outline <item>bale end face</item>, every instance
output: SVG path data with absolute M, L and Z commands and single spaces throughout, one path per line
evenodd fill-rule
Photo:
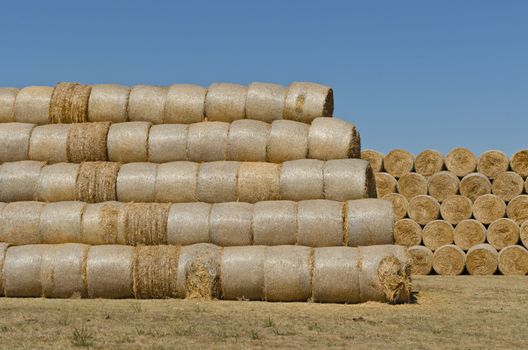
M 410 258 L 403 262 L 393 255 L 390 255 L 381 260 L 378 266 L 377 272 L 380 284 L 385 295 L 389 303 L 393 304 L 410 300 L 409 299 L 411 294 L 411 263 Z

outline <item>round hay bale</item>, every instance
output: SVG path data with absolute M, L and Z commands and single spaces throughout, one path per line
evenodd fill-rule
M 477 167 L 477 159 L 475 155 L 467 148 L 459 147 L 451 150 L 448 154 L 445 160 L 446 168 L 455 175 L 459 177 L 463 177 L 466 175 L 475 171 Z
M 183 124 L 189 124 L 205 121 L 205 101 L 207 89 L 197 85 L 185 84 L 175 84 L 168 87 L 168 90 L 166 95 L 164 115 L 164 123 Z
M 408 201 L 403 195 L 396 193 L 390 193 L 386 195 L 382 198 L 382 199 L 390 201 L 392 203 L 394 219 L 397 220 L 403 219 L 407 217 L 408 205 L 409 205 Z
M 514 245 L 503 248 L 499 253 L 498 256 L 498 267 L 500 272 L 504 275 L 518 275 L 525 276 L 528 272 L 528 250 L 521 246 L 517 245 Z M 7 262 L 7 256 L 6 259 Z M 6 293 L 7 296 L 7 290 Z
M 242 85 L 226 83 L 215 83 L 209 86 L 205 99 L 205 115 L 208 121 L 218 121 L 231 122 L 240 119 L 244 119 L 246 115 L 246 98 L 248 88 Z
M 441 171 L 444 167 L 444 159 L 443 155 L 439 152 L 434 150 L 425 150 L 416 156 L 414 164 L 415 171 L 419 174 L 428 177 L 433 175 Z
M 221 266 L 222 298 L 226 300 L 264 300 L 264 264 L 265 254 L 267 247 L 261 246 L 246 246 L 244 247 L 228 247 L 224 248 L 221 260 Z
M 147 121 L 156 124 L 160 124 L 164 123 L 165 104 L 167 96 L 167 88 L 156 86 L 137 85 L 131 88 L 128 103 L 128 107 L 127 112 L 129 121 Z
M 427 195 L 428 191 L 428 181 L 424 176 L 417 173 L 407 173 L 399 178 L 397 185 L 397 191 L 408 199 L 412 198 L 419 195 Z
M 494 179 L 499 174 L 508 170 L 510 161 L 507 155 L 500 151 L 494 150 L 482 152 L 478 160 L 477 171 L 490 179 Z
M 107 121 L 115 123 L 125 122 L 128 121 L 127 112 L 130 91 L 129 87 L 113 84 L 100 84 L 98 85 L 93 85 L 89 99 L 88 110 L 88 120 L 91 122 L 98 122 Z
M 171 205 L 168 213 L 167 236 L 167 240 L 168 244 L 177 245 L 189 245 L 197 243 L 210 243 L 210 222 L 211 204 L 199 203 L 176 203 Z
M 445 245 L 452 244 L 454 240 L 454 230 L 453 226 L 449 223 L 443 220 L 435 220 L 430 222 L 423 228 L 422 233 L 422 240 L 424 245 L 431 250 L 434 251 L 440 247 Z
M 391 193 L 397 193 L 397 181 L 391 174 L 383 172 L 373 174 L 375 175 L 375 180 L 377 196 L 378 198 L 382 198 Z
M 287 90 L 282 86 L 275 84 L 255 82 L 249 85 L 247 93 L 246 108 L 246 118 L 263 121 L 269 123 L 275 120 L 279 120 L 283 118 L 283 114 Z
M 520 230 L 520 239 L 524 247 L 528 247 L 528 221 L 526 221 L 521 225 Z
M 408 215 L 411 219 L 415 221 L 421 225 L 425 225 L 430 222 L 439 218 L 440 216 L 440 205 L 436 199 L 430 196 L 426 195 L 421 195 L 415 197 L 409 201 Z
M 515 221 L 519 225 L 525 222 L 528 218 L 528 195 L 520 195 L 513 198 L 508 204 L 506 211 L 507 217 Z
M 174 161 L 183 161 L 187 160 L 187 146 L 189 127 L 188 125 L 178 124 L 162 124 L 160 125 L 154 125 L 150 128 L 148 142 L 148 152 L 149 162 L 158 163 L 162 163 Z
M 359 250 L 354 248 L 346 247 L 327 247 L 315 249 L 312 283 L 313 293 L 312 297 L 314 302 L 347 303 L 357 303 L 360 301 L 359 270 L 360 263 Z
M 412 258 L 412 264 L 411 271 L 412 275 L 429 275 L 432 270 L 433 253 L 430 248 L 423 246 L 417 245 L 408 248 L 408 252 Z
M 118 223 L 118 237 L 125 237 L 127 245 L 135 246 L 138 245 L 154 245 L 167 244 L 167 238 L 168 216 L 170 204 L 166 203 L 125 203 L 119 212 Z
M 409 219 L 402 219 L 394 222 L 394 243 L 398 245 L 406 246 L 408 247 L 420 244 L 422 239 L 422 229 L 420 225 L 413 220 Z
M 210 213 L 210 239 L 211 243 L 221 246 L 246 246 L 252 244 L 252 234 L 251 229 L 252 223 L 253 205 L 241 202 L 233 202 L 229 203 L 221 203 L 213 204 Z
M 376 198 L 376 184 L 374 174 L 368 162 L 360 159 L 339 159 L 337 160 L 331 160 L 324 162 L 323 173 L 323 178 L 324 182 L 323 186 L 325 199 L 340 201 L 365 198 Z
M 428 194 L 436 199 L 441 203 L 447 198 L 458 193 L 460 181 L 457 176 L 450 172 L 446 171 L 442 171 L 431 176 L 428 181 Z
M 275 246 L 266 248 L 264 260 L 264 298 L 268 301 L 279 301 L 283 302 L 292 301 L 307 301 L 312 295 L 312 287 L 311 282 L 313 258 L 313 248 L 298 246 Z
M 501 218 L 492 222 L 489 226 L 487 232 L 487 242 L 491 245 L 496 249 L 499 250 L 507 246 L 516 244 L 519 242 L 520 232 L 520 228 L 518 224 L 514 221 L 510 219 L 505 218 Z
M 107 137 L 110 126 L 110 122 L 99 122 L 95 123 L 72 124 L 69 129 L 67 140 L 67 157 L 69 162 L 78 163 L 86 161 L 108 161 L 107 150 Z
M 86 263 L 86 275 L 88 295 L 91 298 L 105 298 L 112 299 L 133 297 L 133 284 L 132 271 L 134 251 L 134 247 L 118 245 L 101 245 L 99 246 L 90 246 L 87 256 Z
M 141 299 L 164 298 L 173 298 L 177 296 L 176 285 L 178 270 L 180 246 L 154 246 L 152 247 L 144 246 L 135 247 L 132 271 L 133 277 L 133 290 L 135 298 Z
M 246 161 L 266 161 L 267 157 L 267 142 L 271 126 L 265 122 L 254 120 L 238 120 L 231 123 L 229 131 L 227 146 L 227 160 Z
M 523 193 L 524 185 L 524 181 L 521 176 L 516 173 L 512 171 L 508 171 L 497 175 L 493 181 L 492 188 L 492 193 L 497 196 L 501 199 L 505 201 L 510 201 L 515 197 Z
M 362 302 L 369 301 L 377 301 L 395 303 L 408 302 L 411 294 L 411 282 L 410 277 L 411 273 L 412 259 L 406 248 L 400 246 L 390 245 L 377 245 L 379 246 L 359 247 L 360 261 L 359 283 L 360 291 L 360 299 Z
M 298 207 L 297 219 L 298 223 L 298 229 L 297 244 L 305 246 L 316 247 L 325 247 L 346 245 L 347 243 L 344 231 L 344 226 L 343 203 L 334 201 L 324 200 L 307 200 L 299 202 Z
M 96 203 L 108 201 L 115 201 L 117 198 L 116 186 L 118 173 L 120 169 L 120 164 L 112 162 L 83 162 L 80 165 L 75 187 L 75 199 L 81 201 L 92 203 Z
M 81 84 L 72 82 L 61 82 L 56 85 L 51 96 L 49 111 L 49 118 L 51 123 L 82 123 L 88 121 L 88 112 L 89 100 L 91 92 L 91 86 Z
M 434 252 L 433 259 L 433 268 L 436 273 L 440 275 L 460 275 L 464 270 L 466 257 L 464 251 L 456 245 L 446 245 L 439 248 Z
M 493 275 L 497 269 L 498 265 L 498 254 L 496 249 L 488 244 L 479 244 L 472 247 L 467 251 L 466 256 L 466 269 L 470 275 Z
M 281 165 L 277 164 L 261 162 L 241 162 L 238 174 L 238 200 L 243 202 L 254 203 L 265 200 L 275 200 L 280 198 L 280 181 Z
M 118 232 L 119 216 L 123 203 L 111 201 L 113 202 L 108 202 L 91 204 L 87 204 L 84 210 L 82 218 L 81 237 L 81 242 L 86 244 L 95 245 L 118 244 L 126 244 L 126 238 L 122 232 Z M 119 237 L 119 233 L 123 234 Z
M 147 122 L 129 122 L 125 123 L 111 124 L 108 134 L 107 141 L 108 159 L 111 161 L 127 163 L 134 162 L 144 162 L 148 161 L 148 137 L 151 123 Z
M 230 124 L 223 122 L 204 122 L 202 123 L 196 123 L 189 126 L 187 146 L 187 158 L 192 161 L 201 162 L 227 160 L 227 149 Z
M 307 158 L 308 154 L 308 137 L 310 126 L 306 124 L 287 120 L 277 120 L 272 123 L 269 133 L 269 137 L 267 145 L 267 161 L 275 163 L 279 163 L 291 160 L 302 159 Z
M 5 295 L 4 294 L 4 276 L 3 269 L 5 258 L 6 253 L 9 245 L 5 243 L 0 243 L 0 297 Z
M 159 164 L 157 169 L 157 173 L 155 181 L 155 202 L 171 202 L 175 203 L 186 202 L 193 202 L 197 201 L 197 183 L 199 164 L 192 162 L 181 161 L 179 162 L 174 162 Z
M 520 150 L 513 155 L 511 159 L 510 166 L 511 164 L 511 169 L 522 177 L 524 178 L 528 177 L 528 150 Z
M 81 243 L 81 219 L 86 205 L 84 202 L 66 201 L 65 202 L 51 203 L 46 204 L 42 209 L 40 216 L 39 232 L 40 238 L 39 243 L 53 244 L 64 243 Z
M 310 124 L 308 139 L 308 158 L 326 160 L 335 159 L 360 158 L 360 137 L 354 124 L 335 118 L 317 118 Z
M 459 195 L 453 195 L 444 200 L 441 205 L 440 209 L 441 215 L 443 219 L 451 224 L 455 225 L 462 221 L 466 219 L 470 219 L 472 214 L 472 203 L 470 199 L 466 197 Z
M 218 161 L 220 162 L 201 163 L 198 171 L 197 188 L 197 197 L 199 201 L 209 203 L 232 202 L 238 199 L 237 187 L 240 162 L 224 161 Z
M 486 242 L 486 229 L 484 225 L 476 220 L 472 219 L 466 219 L 457 224 L 453 232 L 454 236 L 454 243 L 463 250 L 467 250 L 473 246 Z
M 8 247 L 6 254 L 3 269 L 4 287 L 5 297 L 40 297 L 43 295 L 42 287 L 41 264 L 43 256 L 52 247 L 51 245 L 27 245 L 15 247 Z
M 7 203 L 0 214 L 0 241 L 14 245 L 36 244 L 41 243 L 40 240 L 39 225 L 41 213 L 45 203 L 37 202 L 16 202 L 14 203 Z
M 17 94 L 19 90 L 15 88 L 0 88 L 0 123 L 16 122 L 15 121 L 14 107 Z M 0 293 L 4 293 L 1 290 Z
M 68 155 L 67 151 L 69 130 L 71 126 L 70 124 L 52 124 L 48 125 L 37 126 L 32 130 L 29 146 L 28 159 L 38 161 L 45 161 L 51 163 L 68 162 Z
M 283 118 L 310 124 L 315 118 L 322 117 L 332 117 L 334 108 L 333 90 L 329 87 L 315 83 L 303 82 L 293 82 L 288 86 L 283 114 Z
M 0 163 L 25 160 L 29 159 L 29 155 L 30 137 L 35 126 L 34 124 L 18 123 L 0 123 Z
M 349 247 L 386 244 L 394 244 L 393 227 L 394 222 L 391 203 L 387 201 L 378 199 L 359 199 L 346 202 L 344 210 L 346 214 L 345 219 L 345 241 Z
M 384 167 L 385 171 L 392 175 L 396 178 L 398 178 L 412 171 L 414 166 L 414 156 L 409 152 L 402 149 L 394 149 L 387 154 L 384 159 Z
M 15 118 L 16 122 L 37 124 L 38 125 L 48 124 L 50 122 L 49 115 L 50 101 L 54 88 L 46 86 L 30 86 L 22 89 L 17 94 L 14 107 Z
M 324 199 L 324 177 L 323 173 L 324 162 L 319 160 L 306 159 L 283 162 L 280 177 L 280 193 L 281 199 L 297 201 L 311 199 Z
M 254 203 L 253 210 L 252 230 L 253 236 L 253 244 L 258 245 L 265 245 L 269 246 L 282 245 L 293 245 L 297 243 L 298 222 L 297 219 L 297 202 L 289 201 L 262 201 Z
M 4 163 L 0 166 L 0 201 L 3 202 L 28 201 L 36 200 L 41 170 L 45 164 L 44 162 L 32 161 L 18 161 L 20 162 Z
M 473 204 L 473 217 L 484 224 L 489 224 L 495 220 L 499 218 L 504 217 L 506 212 L 506 204 L 498 197 L 492 194 L 489 194 L 478 197 Z
M 223 249 L 214 246 L 210 247 L 205 245 L 194 249 L 190 258 L 186 258 L 186 262 L 184 266 L 184 277 L 186 298 L 193 299 L 203 299 L 210 300 L 214 298 L 219 298 L 221 293 L 221 256 Z M 182 264 L 182 258 L 178 264 Z M 178 276 L 181 274 L 178 271 Z
M 121 165 L 117 178 L 116 186 L 117 200 L 123 202 L 154 202 L 156 198 L 156 180 L 158 165 L 151 163 L 131 163 Z
M 360 158 L 369 162 L 372 169 L 374 173 L 380 172 L 384 171 L 383 162 L 383 160 L 385 156 L 384 154 L 374 150 L 362 150 L 360 153 Z
M 479 197 L 486 194 L 490 194 L 492 189 L 492 185 L 487 177 L 479 173 L 472 173 L 463 177 L 459 185 L 459 190 L 461 195 L 467 197 L 473 202 Z

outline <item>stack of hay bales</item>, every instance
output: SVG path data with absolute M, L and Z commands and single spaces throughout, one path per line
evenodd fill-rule
M 502 152 L 494 150 L 484 152 L 478 157 L 466 148 L 455 148 L 445 156 L 435 150 L 426 150 L 415 156 L 405 150 L 397 149 L 385 154 L 371 150 L 362 150 L 362 159 L 368 160 L 375 173 L 378 196 L 392 201 L 394 206 L 395 224 L 395 243 L 408 247 L 414 258 L 414 273 L 421 274 L 437 273 L 455 275 L 465 273 L 483 275 L 498 273 L 509 275 L 527 275 L 528 268 L 528 150 L 521 150 L 510 158 Z
M 391 202 L 376 198 L 375 177 L 368 162 L 360 158 L 360 137 L 354 125 L 333 117 L 333 94 L 331 88 L 311 83 L 294 83 L 287 87 L 256 82 L 247 87 L 231 84 L 212 84 L 208 89 L 193 85 L 151 86 L 84 85 L 76 83 L 60 83 L 55 86 L 0 90 L 0 243 L 0 295 L 11 296 L 134 298 L 206 298 L 357 303 L 370 300 L 396 302 L 410 301 L 410 256 L 404 247 L 393 245 L 393 215 Z

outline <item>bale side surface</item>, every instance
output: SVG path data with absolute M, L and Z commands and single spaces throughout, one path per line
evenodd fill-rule
M 29 159 L 30 137 L 35 126 L 34 124 L 22 123 L 13 123 L 8 122 L 4 123 L 0 123 L 0 163 L 25 160 Z
M 188 124 L 205 121 L 205 100 L 207 91 L 208 90 L 200 86 L 188 84 L 175 84 L 168 87 L 165 104 L 164 117 L 164 123 L 183 124 Z
M 238 199 L 237 187 L 240 162 L 224 161 L 218 161 L 220 162 L 201 163 L 198 171 L 197 190 L 197 196 L 199 201 L 210 203 L 228 202 L 232 202 Z
M 433 259 L 433 268 L 436 273 L 440 275 L 459 275 L 463 272 L 465 265 L 465 254 L 462 249 L 455 245 L 446 245 L 439 248 L 434 252 Z
M 475 171 L 477 167 L 477 158 L 469 149 L 460 147 L 451 150 L 448 154 L 445 160 L 446 168 L 451 172 L 457 176 L 462 177 L 466 175 Z
M 245 246 L 243 247 L 227 247 L 223 249 L 221 268 L 222 298 L 226 300 L 264 300 L 264 264 L 265 254 L 267 247 L 261 246 Z
M 402 195 L 398 193 L 390 193 L 386 195 L 381 199 L 383 199 L 389 201 L 392 203 L 394 218 L 396 220 L 398 220 L 403 219 L 407 217 L 408 208 L 409 204 L 407 199 Z
M 311 123 L 315 118 L 322 117 L 332 117 L 334 106 L 333 92 L 332 88 L 320 84 L 305 82 L 293 82 L 288 87 L 284 106 L 283 117 L 285 119 L 293 120 L 306 123 Z
M 3 268 L 3 275 L 4 293 L 6 297 L 42 297 L 41 268 L 42 256 L 46 250 L 50 250 L 50 245 L 24 245 L 16 247 L 9 247 L 6 252 Z
M 187 159 L 193 161 L 201 162 L 227 160 L 227 154 L 228 136 L 230 127 L 230 123 L 215 121 L 217 122 L 205 122 L 192 124 L 189 126 L 187 146 Z
M 520 238 L 521 242 L 525 248 L 528 248 L 528 221 L 526 221 L 521 225 L 520 230 Z
M 72 125 L 66 124 L 49 124 L 35 127 L 32 131 L 29 146 L 28 159 L 38 161 L 45 161 L 51 163 L 68 162 L 68 155 L 67 151 L 69 130 Z
M 473 246 L 479 244 L 486 242 L 486 229 L 484 225 L 478 221 L 473 219 L 467 219 L 458 223 L 455 228 L 453 233 L 454 237 L 454 243 L 463 250 L 467 250 Z
M 21 162 L 3 163 L 0 167 L 0 202 L 29 201 L 36 200 L 41 170 L 45 164 L 44 162 L 34 161 L 19 161 Z
M 81 244 L 66 243 L 68 244 L 49 245 L 49 249 L 45 249 L 43 253 L 41 265 L 42 293 L 44 297 L 55 298 L 62 298 L 83 297 L 87 297 L 86 283 L 85 285 L 86 277 L 84 267 L 89 247 Z
M 258 120 L 270 123 L 275 120 L 283 119 L 283 114 L 287 90 L 282 86 L 274 84 L 255 82 L 248 86 L 246 105 L 246 118 Z
M 177 296 L 176 287 L 180 247 L 178 246 L 162 245 L 160 246 L 140 246 L 135 248 L 134 253 L 132 270 L 133 280 L 133 290 L 135 298 L 142 299 L 152 299 L 173 298 Z
M 93 85 L 92 88 L 89 100 L 88 109 L 88 121 L 93 122 L 99 122 L 106 121 L 118 123 L 121 122 L 126 122 L 128 119 L 127 114 L 127 110 L 130 91 L 130 88 L 124 86 L 113 84 L 100 84 L 98 85 Z
M 440 205 L 436 199 L 430 196 L 426 195 L 421 195 L 416 197 L 415 197 L 409 201 L 409 206 L 408 213 L 409 217 L 421 225 L 425 225 L 430 222 L 439 218 L 440 216 Z
M 513 198 L 508 204 L 507 208 L 506 213 L 509 218 L 513 220 L 519 225 L 523 223 L 528 220 L 528 195 L 520 195 Z
M 271 126 L 265 122 L 254 120 L 238 120 L 231 123 L 228 136 L 227 145 L 227 160 L 246 161 L 266 161 L 267 157 L 267 144 Z
M 324 197 L 325 199 L 341 201 L 365 198 L 377 198 L 375 176 L 368 162 L 360 159 L 339 159 L 337 160 L 329 160 L 324 162 L 323 173 L 323 179 Z
M 211 243 L 221 246 L 244 246 L 251 245 L 253 241 L 251 229 L 253 210 L 253 205 L 241 202 L 233 202 L 229 203 L 221 203 L 213 204 L 210 213 L 210 237 Z
M 37 194 L 37 200 L 47 202 L 71 201 L 75 200 L 75 189 L 80 166 L 79 164 L 63 163 L 59 163 L 51 165 L 44 166 L 41 171 Z
M 412 258 L 412 262 L 411 273 L 414 275 L 429 275 L 432 270 L 433 252 L 428 248 L 424 246 L 417 245 L 408 248 L 408 251 Z
M 528 150 L 520 150 L 513 155 L 510 162 L 511 168 L 512 170 L 524 178 L 528 177 Z
M 231 122 L 240 119 L 244 119 L 246 115 L 246 105 L 247 87 L 235 84 L 223 83 L 215 83 L 209 86 L 205 99 L 205 114 L 208 121 L 220 121 Z
M 134 162 L 144 162 L 148 161 L 148 137 L 151 123 L 147 122 L 129 122 L 125 123 L 119 123 L 111 125 L 108 133 L 107 144 L 108 159 L 111 161 L 127 163 Z
M 383 153 L 373 150 L 362 150 L 360 154 L 360 158 L 369 162 L 372 169 L 374 173 L 380 172 L 384 171 L 383 160 L 385 156 Z
M 487 177 L 493 179 L 499 174 L 509 169 L 510 161 L 507 155 L 500 151 L 494 150 L 482 152 L 478 160 L 477 171 Z
M 154 125 L 150 128 L 148 142 L 148 152 L 149 162 L 160 163 L 175 161 L 183 161 L 187 160 L 187 143 L 189 126 L 180 124 L 163 124 L 161 125 Z
M 360 137 L 354 124 L 335 118 L 317 118 L 312 121 L 309 129 L 308 140 L 308 158 L 319 159 L 324 160 L 335 159 L 360 158 Z
M 431 250 L 434 251 L 440 247 L 446 245 L 454 243 L 454 230 L 453 226 L 449 223 L 443 220 L 435 220 L 430 222 L 423 228 L 422 233 L 422 240 L 424 245 Z
M 14 107 L 15 120 L 16 122 L 29 123 L 40 125 L 47 124 L 50 122 L 49 115 L 50 100 L 54 89 L 53 87 L 41 86 L 31 86 L 21 89 L 17 94 Z
M 374 173 L 375 177 L 375 181 L 377 196 L 378 198 L 382 198 L 388 194 L 397 192 L 397 180 L 391 174 L 384 172 Z
M 15 202 L 6 204 L 0 214 L 0 241 L 14 245 L 36 244 L 41 243 L 40 240 L 39 226 L 41 213 L 45 203 L 37 202 Z
M 504 275 L 518 275 L 525 276 L 528 272 L 528 250 L 521 246 L 515 245 L 503 248 L 499 253 L 498 258 L 498 267 L 500 272 Z
M 443 219 L 451 224 L 456 225 L 461 221 L 466 219 L 470 219 L 472 214 L 472 204 L 470 199 L 461 195 L 454 195 L 445 199 L 442 203 L 440 209 L 441 215 Z
M 158 167 L 155 183 L 155 202 L 171 202 L 175 203 L 186 202 L 193 202 L 197 201 L 197 187 L 199 164 L 191 162 L 182 161 L 178 162 L 174 162 L 159 164 Z
M 54 244 L 63 243 L 81 243 L 81 219 L 86 205 L 84 202 L 66 201 L 67 202 L 48 203 L 43 207 L 40 216 L 39 233 L 40 239 L 40 243 Z
M 156 86 L 137 85 L 131 88 L 129 97 L 127 110 L 128 120 L 133 121 L 147 121 L 156 124 L 160 124 L 164 123 L 164 118 L 165 104 L 167 96 L 167 88 Z
M 243 202 L 254 203 L 266 200 L 275 200 L 280 198 L 280 181 L 281 165 L 277 164 L 261 162 L 241 162 L 238 177 L 238 200 Z
M 113 201 L 117 199 L 117 192 L 116 190 L 117 178 L 120 167 L 120 163 L 110 162 L 83 162 L 80 165 L 75 187 L 75 199 L 81 201 L 91 203 L 95 203 L 109 201 Z
M 192 255 L 187 254 L 186 262 L 184 267 L 185 297 L 191 299 L 202 299 L 209 300 L 220 297 L 221 291 L 221 259 L 222 249 L 216 246 L 200 245 L 197 247 L 191 246 L 192 251 Z M 182 264 L 182 258 L 178 264 Z M 187 247 L 183 247 L 182 251 Z M 181 275 L 179 271 L 178 276 Z
M 444 167 L 444 159 L 443 155 L 439 152 L 434 150 L 425 150 L 416 156 L 414 166 L 416 173 L 420 174 L 427 177 L 431 176 L 436 173 L 440 172 Z
M 117 175 L 116 188 L 117 200 L 123 202 L 154 202 L 156 195 L 156 180 L 158 165 L 151 163 L 129 163 L 121 165 L 121 166 Z
M 428 184 L 427 180 L 424 176 L 417 173 L 407 173 L 399 178 L 397 184 L 397 189 L 399 193 L 406 197 L 408 200 L 419 195 L 427 195 L 428 191 L 427 192 Z
M 298 203 L 298 211 L 297 215 L 298 225 L 298 235 L 297 244 L 305 246 L 316 247 L 321 247 L 340 246 L 346 244 L 344 228 L 345 227 L 343 203 L 329 200 L 306 200 Z
M 507 246 L 514 245 L 519 242 L 520 232 L 520 228 L 518 224 L 514 221 L 510 219 L 506 218 L 499 218 L 491 223 L 488 228 L 486 237 L 488 243 L 494 247 L 495 249 L 499 250 Z
M 119 214 L 118 231 L 122 231 L 118 235 L 125 237 L 127 245 L 156 245 L 167 244 L 167 234 L 168 216 L 170 204 L 160 203 L 125 203 L 121 209 Z
M 393 244 L 393 224 L 394 220 L 391 203 L 387 201 L 379 199 L 360 199 L 346 202 L 345 209 L 346 213 L 345 224 L 345 235 L 348 246 L 361 246 L 387 244 Z
M 6 253 L 9 245 L 6 243 L 0 243 L 0 297 L 5 295 L 4 294 L 4 267 L 3 269 L 5 258 Z M 1 213 L 1 209 L 0 207 L 0 211 Z
M 82 218 L 81 241 L 83 243 L 93 245 L 120 244 L 126 244 L 126 239 L 123 232 L 120 236 L 118 230 L 119 220 L 119 216 L 123 203 L 109 201 L 109 202 L 89 204 L 86 205 Z
M 287 201 L 262 201 L 254 204 L 252 225 L 253 241 L 254 245 L 292 245 L 297 243 L 298 222 L 297 219 L 297 202 Z
M 414 167 L 414 156 L 409 152 L 402 149 L 396 149 L 391 151 L 385 156 L 384 161 L 384 167 L 385 171 L 392 175 L 396 178 L 398 178 L 412 171 Z
M 490 194 L 492 190 L 492 185 L 488 177 L 482 174 L 478 173 L 472 173 L 463 177 L 459 185 L 459 190 L 461 195 L 467 197 L 473 202 L 479 197 L 486 194 Z
M 129 246 L 115 245 L 102 245 L 98 246 L 90 246 L 87 256 L 86 263 L 86 275 L 88 294 L 89 298 L 105 298 L 112 299 L 133 297 L 133 281 L 132 270 L 133 264 L 134 248 Z
M 78 163 L 86 161 L 108 161 L 107 150 L 107 137 L 110 126 L 110 122 L 100 122 L 98 123 L 91 123 L 73 124 L 70 126 L 67 138 L 67 158 L 69 162 Z
M 493 275 L 497 269 L 498 265 L 498 254 L 496 249 L 490 245 L 482 243 L 474 246 L 470 248 L 466 254 L 466 269 L 470 275 Z
M 14 88 L 0 88 L 0 123 L 16 122 L 15 121 L 14 107 L 17 94 L 20 89 Z M 4 293 L 1 290 L 0 293 Z
M 398 245 L 406 246 L 408 247 L 420 244 L 422 239 L 422 229 L 420 225 L 411 219 L 402 219 L 394 222 L 394 243 Z
M 506 204 L 500 198 L 492 194 L 488 194 L 478 197 L 473 204 L 473 216 L 478 220 L 484 224 L 489 224 L 495 220 L 499 218 L 504 217 L 506 213 Z
M 176 203 L 171 205 L 168 213 L 167 234 L 167 243 L 174 245 L 189 245 L 199 243 L 210 243 L 209 229 L 210 221 L 211 204 L 199 203 Z
M 441 203 L 447 198 L 458 193 L 459 189 L 460 181 L 457 176 L 450 172 L 446 171 L 442 171 L 431 176 L 428 181 L 428 194 L 436 199 Z
M 280 179 L 280 193 L 281 199 L 297 201 L 311 199 L 324 199 L 324 179 L 323 172 L 324 162 L 319 160 L 303 159 L 301 160 L 287 161 L 282 164 Z
M 515 197 L 522 194 L 525 186 L 524 185 L 525 183 L 522 177 L 518 174 L 512 171 L 508 171 L 497 175 L 493 181 L 492 186 L 492 193 L 497 196 L 501 199 L 505 201 L 510 201 Z
M 267 149 L 267 161 L 275 163 L 279 163 L 291 160 L 308 158 L 308 137 L 310 126 L 306 124 L 287 120 L 277 120 L 272 123 L 268 138 Z

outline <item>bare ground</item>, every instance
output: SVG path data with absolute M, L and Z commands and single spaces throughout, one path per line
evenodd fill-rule
M 207 348 L 220 349 L 277 348 L 418 349 L 528 349 L 528 277 L 511 277 L 497 276 L 485 277 L 463 276 L 454 277 L 428 276 L 414 279 L 414 289 L 417 293 L 417 303 L 409 305 L 391 305 L 373 302 L 357 305 L 318 304 L 306 303 L 287 303 L 169 300 L 80 300 L 22 299 L 0 298 L 0 348 L 5 349 L 61 349 L 78 348 L 109 349 L 190 349 Z

